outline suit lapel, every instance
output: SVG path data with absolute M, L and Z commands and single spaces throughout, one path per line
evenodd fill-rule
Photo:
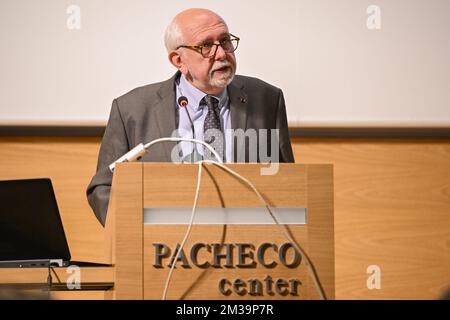
M 159 132 L 161 138 L 167 137 L 171 137 L 174 130 L 176 130 L 176 112 L 175 105 L 176 101 L 175 88 L 175 80 L 178 75 L 178 73 L 170 79 L 164 82 L 163 83 L 158 91 L 158 95 L 160 100 L 155 106 L 153 110 L 153 116 L 155 117 Z M 175 142 L 165 142 L 163 143 L 167 158 L 171 160 L 171 152 L 173 148 L 176 144 Z
M 247 127 L 247 121 L 248 97 L 244 89 L 244 85 L 241 79 L 236 76 L 233 81 L 228 87 L 228 92 L 230 100 L 231 124 L 232 129 L 242 129 L 245 131 Z

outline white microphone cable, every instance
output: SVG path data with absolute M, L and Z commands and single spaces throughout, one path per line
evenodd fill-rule
M 165 285 L 162 299 L 166 300 L 168 289 L 172 274 L 181 251 L 182 251 L 191 231 L 196 212 L 199 194 L 203 163 L 212 164 L 221 168 L 233 176 L 239 179 L 249 186 L 257 196 L 268 212 L 275 224 L 279 226 L 288 240 L 294 247 L 304 258 L 306 267 L 322 300 L 327 300 L 326 296 L 313 265 L 311 261 L 305 252 L 301 247 L 289 234 L 286 230 L 286 226 L 281 225 L 278 221 L 264 198 L 253 184 L 248 180 L 233 170 L 220 163 L 210 160 L 203 160 L 198 162 L 199 166 L 197 181 L 197 187 L 192 211 L 189 225 L 182 242 L 180 245 L 176 255 L 172 262 L 172 263 Z
M 218 162 L 222 163 L 222 159 L 219 155 L 214 149 L 211 145 L 203 141 L 195 139 L 175 137 L 168 137 L 156 139 L 150 142 L 145 145 L 141 143 L 136 146 L 121 157 L 111 164 L 109 166 L 110 171 L 113 172 L 117 163 L 130 162 L 137 161 L 141 159 L 147 152 L 150 147 L 156 144 L 163 142 L 191 142 L 201 144 L 207 148 L 214 156 Z
M 186 138 L 173 137 L 169 138 L 162 138 L 154 140 L 148 143 L 144 146 L 145 150 L 147 150 L 152 146 L 155 144 L 163 142 L 191 142 L 200 144 L 206 147 L 214 156 L 217 160 L 218 162 L 223 163 L 223 157 L 220 157 L 220 156 L 211 145 L 203 141 L 196 139 Z
M 199 167 L 198 169 L 197 184 L 195 196 L 194 203 L 192 210 L 188 228 L 182 241 L 177 252 L 175 257 L 172 261 L 172 265 L 171 266 L 165 283 L 162 300 L 166 300 L 169 285 L 175 266 L 181 252 L 190 234 L 193 224 L 196 212 L 200 190 L 200 186 L 202 173 L 202 161 L 198 162 Z
M 222 159 L 219 155 L 214 149 L 211 145 L 203 141 L 195 139 L 175 137 L 168 137 L 156 139 L 144 145 L 141 143 L 114 162 L 109 166 L 110 171 L 113 172 L 117 163 L 137 161 L 141 159 L 145 155 L 149 148 L 156 144 L 163 142 L 181 142 L 183 141 L 201 144 L 207 148 L 212 153 L 219 163 L 222 163 Z M 167 299 L 166 298 L 168 287 L 173 270 L 175 266 L 180 253 L 190 233 L 193 223 L 195 215 L 198 200 L 202 170 L 202 161 L 199 162 L 199 169 L 197 183 L 197 187 L 195 199 L 190 222 L 189 226 L 184 239 L 182 243 L 170 270 L 166 283 L 163 296 L 163 300 Z
M 314 267 L 311 261 L 304 250 L 301 247 L 289 234 L 286 230 L 287 227 L 285 225 L 281 225 L 273 213 L 269 206 L 267 202 L 254 185 L 248 180 L 233 170 L 220 163 L 208 160 L 203 160 L 202 163 L 207 163 L 215 165 L 223 169 L 229 173 L 242 181 L 248 185 L 252 189 L 259 199 L 264 206 L 271 217 L 275 224 L 281 228 L 285 236 L 288 240 L 294 247 L 305 259 L 305 266 L 307 267 L 309 274 L 312 279 L 322 301 L 327 299 L 324 291 L 321 285 Z

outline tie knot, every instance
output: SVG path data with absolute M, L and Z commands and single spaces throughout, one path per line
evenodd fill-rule
M 209 110 L 213 110 L 214 111 L 218 106 L 219 101 L 214 97 L 210 95 L 206 95 L 204 98 L 204 100 L 206 104 L 207 105 Z

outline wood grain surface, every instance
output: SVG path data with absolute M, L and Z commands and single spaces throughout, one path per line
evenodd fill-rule
M 334 165 L 335 215 L 336 299 L 438 299 L 445 288 L 450 287 L 450 140 L 376 139 L 293 139 L 293 147 L 297 163 L 322 163 Z M 0 137 L 0 179 L 12 179 L 48 177 L 52 179 L 73 258 L 79 260 L 104 261 L 104 230 L 96 220 L 87 203 L 85 189 L 95 171 L 100 138 L 24 137 Z M 381 290 L 369 290 L 366 284 L 368 277 L 367 268 L 372 265 L 380 266 L 381 273 Z
M 328 297 L 334 298 L 334 271 L 332 165 L 314 165 L 280 164 L 275 175 L 261 175 L 261 165 L 251 164 L 229 164 L 229 168 L 249 179 L 273 207 L 288 208 L 307 208 L 308 224 L 301 226 L 290 226 L 288 231 L 294 239 L 298 241 L 311 260 L 316 270 Z M 273 270 L 258 265 L 254 268 L 244 270 L 235 266 L 231 268 L 185 269 L 179 268 L 176 273 L 177 277 L 173 282 L 172 298 L 201 299 L 238 299 L 239 295 L 223 296 L 218 289 L 217 284 L 222 277 L 231 280 L 239 275 L 247 280 L 253 277 L 262 280 L 268 273 L 283 279 L 298 279 L 302 282 L 300 298 L 317 299 L 319 295 L 306 275 L 305 259 L 298 268 L 290 269 L 281 266 Z M 175 166 L 171 164 L 148 163 L 144 165 L 144 208 L 157 208 L 192 207 L 195 190 L 198 165 Z M 202 176 L 198 207 L 212 208 L 261 208 L 261 214 L 266 214 L 262 204 L 251 189 L 246 185 L 220 168 L 210 165 L 204 166 L 206 173 Z M 263 243 L 274 243 L 280 246 L 289 241 L 279 226 L 242 225 L 214 226 L 195 226 L 186 248 L 187 252 L 194 243 L 224 243 L 229 244 L 248 243 L 257 247 Z M 162 226 L 144 225 L 145 298 L 160 299 L 168 268 L 154 268 L 152 264 L 154 253 L 153 244 L 158 243 L 166 244 L 174 248 L 182 239 L 187 226 L 173 225 Z M 268 299 L 299 299 L 294 295 L 270 295 L 254 296 L 246 294 L 241 299 L 263 298 Z M 204 274 L 209 276 L 198 282 L 194 280 Z M 128 201 L 128 197 L 124 196 L 123 201 Z

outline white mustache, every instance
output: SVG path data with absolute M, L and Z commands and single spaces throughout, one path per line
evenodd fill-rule
M 222 68 L 227 67 L 228 67 L 232 69 L 232 64 L 228 61 L 219 61 L 215 62 L 211 70 L 211 73 Z

